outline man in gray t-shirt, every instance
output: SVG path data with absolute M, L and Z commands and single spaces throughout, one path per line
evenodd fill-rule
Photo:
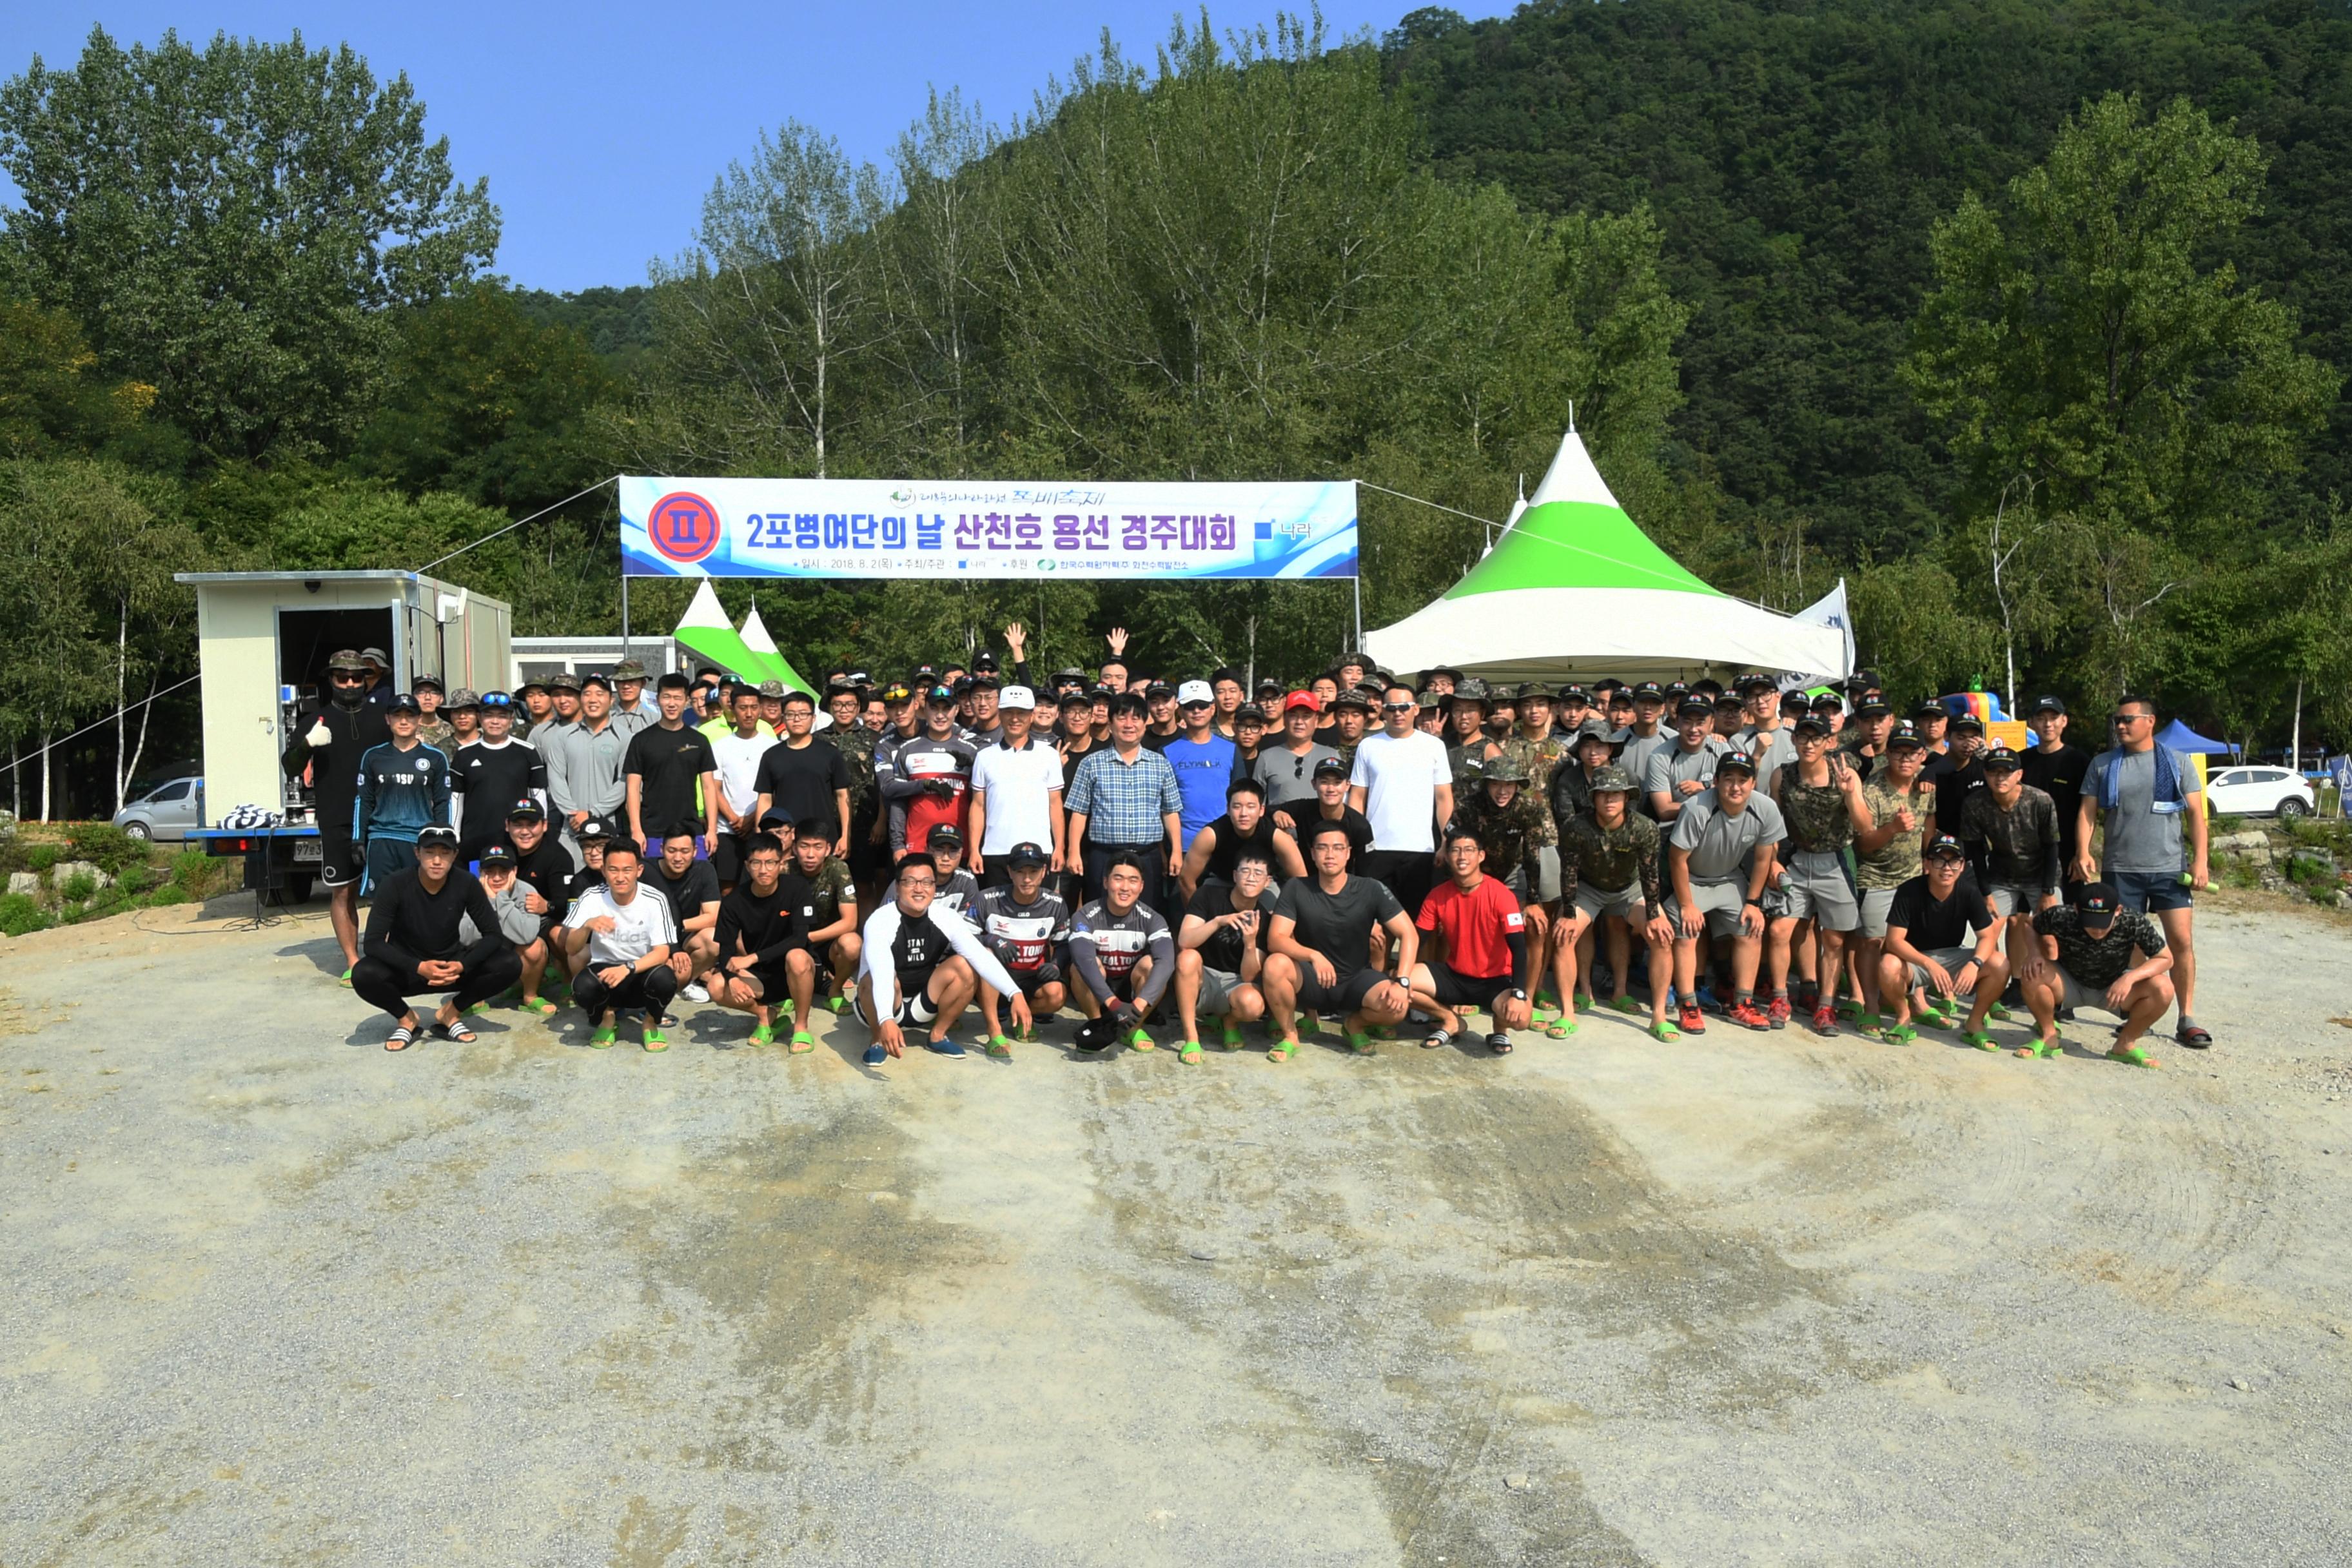
M 1673 824 L 1688 802 L 1712 785 L 1717 758 L 1731 748 L 1729 742 L 1712 733 L 1712 705 L 1703 697 L 1693 696 L 1685 700 L 1675 719 L 1676 738 L 1673 743 L 1652 752 L 1640 776 L 1644 809 L 1664 824 Z
M 1312 694 L 1296 690 L 1286 700 L 1281 736 L 1269 739 L 1248 766 L 1248 774 L 1264 786 L 1268 812 L 1302 802 L 1311 811 L 1318 803 L 1312 779 L 1318 763 L 1327 758 L 1339 759 L 1338 751 L 1313 740 L 1319 711 Z
M 2117 701 L 2112 723 L 2116 747 L 2094 759 L 2083 782 L 2078 808 L 2075 874 L 2085 884 L 2101 879 L 2091 859 L 2092 827 L 2104 819 L 2105 880 L 2114 885 L 2122 908 L 2155 917 L 2174 956 L 2172 978 L 2179 1008 L 2176 1038 L 2195 1050 L 2210 1047 L 2211 1036 L 2193 1021 L 2197 962 L 2193 942 L 2192 890 L 2210 881 L 2208 823 L 2200 781 L 2189 759 L 2157 744 L 2157 707 L 2147 699 L 2128 696 Z
M 1726 809 L 1718 795 L 1712 792 L 1694 796 L 1677 819 L 1668 843 L 1687 855 L 1690 879 L 1695 887 L 1744 882 L 1752 861 L 1753 851 L 1760 845 L 1778 845 L 1785 836 L 1784 819 L 1777 804 L 1760 793 L 1748 794 L 1743 807 L 1735 813 Z
M 1675 984 L 1682 1003 L 1680 1027 L 1683 1033 L 1703 1033 L 1704 1023 L 1696 1000 L 1697 941 L 1703 930 L 1728 947 L 1735 996 L 1725 1016 L 1750 1029 L 1770 1028 L 1769 1019 L 1754 1005 L 1753 989 L 1766 927 L 1759 899 L 1778 846 L 1785 837 L 1784 820 L 1778 805 L 1755 789 L 1757 762 L 1749 753 L 1734 750 L 1717 758 L 1714 788 L 1690 798 L 1667 837 L 1666 871 L 1672 889 L 1664 914 L 1675 928 Z

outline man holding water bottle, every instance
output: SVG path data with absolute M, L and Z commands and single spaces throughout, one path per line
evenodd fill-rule
M 2191 1049 L 2210 1048 L 2211 1037 L 2194 1018 L 2196 964 L 2193 944 L 2193 890 L 2210 885 L 2209 831 L 2199 777 L 2187 759 L 2157 743 L 2158 710 L 2152 699 L 2129 695 L 2118 700 L 2112 718 L 2116 747 L 2095 759 L 2083 784 L 2078 820 L 2076 877 L 2084 883 L 2101 879 L 2090 858 L 2091 828 L 2105 816 L 2104 879 L 2115 887 L 2121 908 L 2154 916 L 2175 959 L 2170 975 L 2178 998 L 2177 1040 Z

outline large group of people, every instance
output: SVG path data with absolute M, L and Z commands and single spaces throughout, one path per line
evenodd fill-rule
M 811 1051 L 817 1010 L 856 1016 L 876 1065 L 916 1044 L 960 1058 L 959 1023 L 976 1013 L 981 1049 L 999 1058 L 1068 1011 L 1080 1053 L 1158 1049 L 1171 1023 L 1181 1060 L 1201 1061 L 1204 1024 L 1233 1051 L 1256 1024 L 1278 1063 L 1328 1020 L 1353 1053 L 1417 1030 L 1423 1045 L 1508 1053 L 1516 1033 L 1566 1040 L 1596 1006 L 1626 1013 L 1662 1042 L 1725 1024 L 1909 1044 L 1924 1024 L 1982 1049 L 2047 1058 L 2078 1006 L 2118 1019 L 2110 1058 L 2154 1067 L 2146 1038 L 2169 1011 L 2179 1044 L 2210 1046 L 2194 1014 L 2193 890 L 2209 880 L 2206 821 L 2195 770 L 2156 742 L 2156 705 L 2129 695 L 2112 707 L 2112 745 L 2096 754 L 2071 742 L 2067 703 L 2047 695 L 2030 706 L 2031 746 L 1990 745 L 1967 702 L 1891 703 L 1873 675 L 1794 691 L 1760 671 L 1730 681 L 1495 685 L 1444 668 L 1403 679 L 1352 654 L 1295 687 L 1224 668 L 1172 678 L 1132 665 L 1120 631 L 1097 666 L 1033 678 L 1017 624 L 1006 651 L 885 678 L 837 668 L 814 694 L 710 668 L 651 677 L 642 664 L 526 681 L 514 692 L 392 689 L 377 649 L 335 654 L 320 706 L 282 757 L 312 792 L 344 982 L 393 1018 L 390 1050 L 425 1035 L 470 1041 L 467 1015 L 501 1004 L 546 1018 L 575 1004 L 600 1047 L 633 1016 L 645 1049 L 664 1050 L 674 1007 L 705 1002 L 750 1016 L 749 1044 Z M 439 994 L 429 1025 L 411 999 Z

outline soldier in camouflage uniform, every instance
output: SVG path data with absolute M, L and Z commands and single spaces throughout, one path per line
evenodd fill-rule
M 443 752 L 446 757 L 454 760 L 457 744 L 454 727 L 441 710 L 444 689 L 438 678 L 428 675 L 416 677 L 412 686 L 422 713 L 416 734 L 420 741 Z
M 1553 928 L 1552 969 L 1564 1010 L 1546 1032 L 1556 1039 L 1575 1032 L 1576 976 L 1591 969 L 1591 929 L 1605 919 L 1614 980 L 1613 1008 L 1633 1015 L 1640 1009 L 1629 1000 L 1631 932 L 1638 925 L 1646 942 L 1652 1000 L 1650 1033 L 1662 1041 L 1678 1038 L 1680 1032 L 1666 1017 L 1666 996 L 1671 979 L 1673 928 L 1663 913 L 1660 863 L 1663 837 L 1657 823 L 1633 809 L 1637 792 L 1630 773 L 1612 763 L 1599 768 L 1590 779 L 1591 807 L 1570 819 L 1560 833 L 1561 910 Z
M 1870 825 L 1861 773 L 1849 753 L 1838 748 L 1827 717 L 1809 711 L 1792 726 L 1798 758 L 1777 770 L 1771 793 L 1784 817 L 1787 835 L 1774 879 L 1765 894 L 1770 998 L 1766 1010 L 1770 1027 L 1784 1027 L 1793 1009 L 1786 989 L 1793 943 L 1802 981 L 1798 1000 L 1818 1034 L 1836 1033 L 1835 995 L 1844 973 L 1845 937 L 1860 926 L 1860 904 L 1843 859 L 1857 828 Z M 1816 944 L 1797 942 L 1798 926 L 1809 921 Z
M 1501 748 L 1485 733 L 1487 689 L 1483 680 L 1472 677 L 1441 700 L 1445 710 L 1444 736 L 1454 789 L 1458 796 L 1475 784 L 1490 761 Z
M 1517 707 L 1517 723 L 1514 731 L 1500 742 L 1503 753 L 1526 770 L 1523 790 L 1542 805 L 1544 824 L 1538 844 L 1537 897 L 1547 906 L 1555 906 L 1559 897 L 1559 825 L 1552 813 L 1550 787 L 1555 769 L 1570 759 L 1570 738 L 1556 732 L 1552 726 L 1553 701 L 1549 689 L 1529 682 L 1518 688 Z
M 1505 753 L 1486 764 L 1482 773 L 1456 795 L 1455 824 L 1477 837 L 1488 868 L 1529 907 L 1537 903 L 1529 867 L 1549 828 L 1547 814 L 1527 785 L 1525 768 Z
M 805 923 L 812 948 L 832 973 L 825 1005 L 838 1016 L 854 992 L 861 951 L 859 908 L 854 876 L 848 864 L 834 855 L 822 837 L 793 841 L 792 868 L 814 889 L 814 911 Z

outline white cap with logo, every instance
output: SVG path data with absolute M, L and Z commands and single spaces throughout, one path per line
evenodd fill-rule
M 1177 695 L 1179 706 L 1189 706 L 1196 703 L 1213 704 L 1214 700 L 1213 689 L 1207 681 L 1197 679 L 1184 681 L 1180 687 Z
M 1032 689 L 1026 686 L 1015 685 L 1003 688 L 999 693 L 998 703 L 1000 710 L 1033 710 L 1035 707 L 1035 697 Z

